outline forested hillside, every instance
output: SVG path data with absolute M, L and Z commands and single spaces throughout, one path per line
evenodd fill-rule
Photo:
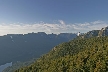
M 22 68 L 15 71 L 16 72 L 107 72 L 108 70 L 108 37 L 92 37 L 90 38 L 77 38 L 71 41 L 65 43 L 59 44 L 60 45 L 54 47 L 50 52 L 44 55 L 36 61 L 36 62 L 29 66 L 25 67 Z

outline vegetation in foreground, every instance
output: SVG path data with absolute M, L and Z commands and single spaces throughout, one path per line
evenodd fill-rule
M 69 42 L 63 43 L 53 48 L 52 51 L 51 51 L 47 54 L 43 56 L 34 63 L 29 66 L 25 67 L 22 68 L 15 71 L 16 72 L 104 72 L 108 71 L 108 37 L 91 37 L 93 38 L 88 38 L 80 39 L 78 38 L 73 40 Z

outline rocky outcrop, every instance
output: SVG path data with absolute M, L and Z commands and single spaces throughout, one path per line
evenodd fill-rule
M 108 27 L 105 27 L 101 29 L 98 34 L 98 37 L 104 36 L 108 36 Z
M 100 30 L 93 30 L 83 34 L 78 37 L 83 38 L 95 37 L 108 36 L 108 26 L 106 27 L 105 27 Z

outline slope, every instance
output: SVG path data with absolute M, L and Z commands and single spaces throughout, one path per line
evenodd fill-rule
M 108 71 L 108 37 L 93 37 L 91 38 L 86 38 L 82 39 L 78 38 L 68 42 L 64 43 L 61 44 L 53 48 L 50 52 L 45 55 L 44 55 L 36 61 L 36 62 L 29 66 L 25 67 L 22 68 L 15 71 L 16 72 L 104 72 Z

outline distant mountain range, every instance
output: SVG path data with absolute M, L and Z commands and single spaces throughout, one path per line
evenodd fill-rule
M 9 34 L 2 36 L 0 36 L 0 65 L 10 62 L 14 62 L 12 63 L 19 61 L 27 61 L 33 58 L 37 58 L 41 56 L 41 55 L 46 53 L 52 49 L 52 48 L 60 43 L 69 41 L 70 40 L 71 40 L 76 37 L 76 34 L 72 33 L 61 33 L 57 35 L 55 34 L 47 34 L 43 32 L 39 32 L 37 33 L 33 33 L 23 34 L 25 35 L 21 34 Z

